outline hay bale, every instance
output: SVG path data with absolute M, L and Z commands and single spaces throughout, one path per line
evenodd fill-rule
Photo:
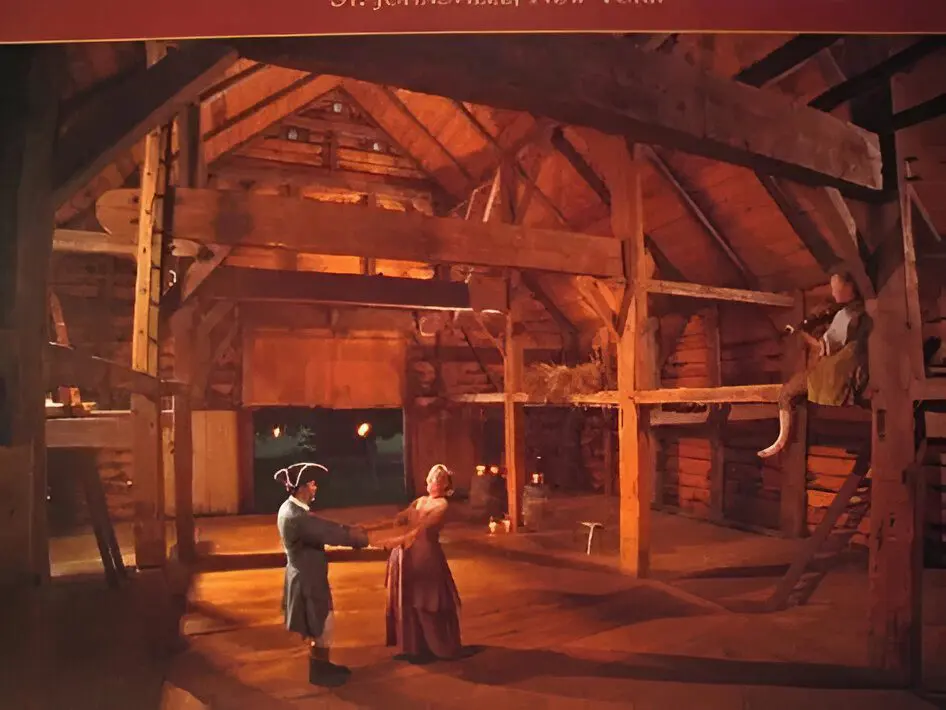
M 523 388 L 529 396 L 551 402 L 563 401 L 570 396 L 582 394 L 592 394 L 601 391 L 604 379 L 604 371 L 600 360 L 594 359 L 590 362 L 571 367 L 546 363 L 536 363 L 526 368 L 523 377 Z

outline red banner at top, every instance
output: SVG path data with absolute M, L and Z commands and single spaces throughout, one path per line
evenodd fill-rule
M 925 33 L 946 31 L 946 3 L 942 0 L 294 0 L 290 2 L 261 2 L 257 0 L 165 0 L 157 5 L 122 0 L 6 0 L 0 4 L 0 42 L 168 39 L 250 36 L 456 32 L 760 32 Z

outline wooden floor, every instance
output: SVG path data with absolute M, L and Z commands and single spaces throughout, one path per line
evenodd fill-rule
M 155 672 L 165 679 L 163 710 L 198 708 L 272 710 L 296 708 L 513 708 L 750 709 L 935 708 L 934 698 L 878 688 L 866 665 L 866 574 L 857 563 L 832 573 L 807 606 L 769 615 L 735 613 L 733 601 L 760 594 L 774 582 L 799 543 L 754 535 L 658 513 L 654 521 L 654 581 L 636 582 L 615 573 L 607 534 L 591 557 L 586 557 L 580 519 L 608 517 L 607 510 L 593 511 L 574 501 L 559 507 L 560 518 L 544 534 L 487 536 L 482 525 L 454 524 L 445 531 L 446 548 L 463 600 L 462 622 L 464 642 L 479 652 L 463 661 L 414 666 L 396 660 L 383 643 L 384 559 L 375 552 L 333 563 L 331 573 L 338 618 L 336 657 L 355 669 L 351 681 L 341 689 L 321 689 L 308 684 L 306 654 L 296 638 L 283 629 L 279 607 L 283 570 L 266 566 L 278 545 L 273 517 L 199 521 L 203 538 L 219 555 L 217 567 L 261 566 L 199 574 L 191 592 L 191 608 L 182 625 L 190 647 L 163 665 L 153 665 L 141 688 L 153 688 Z M 937 572 L 927 578 L 927 667 L 942 681 L 946 655 L 946 583 Z M 153 692 L 142 693 L 131 706 L 122 692 L 89 694 L 101 700 L 89 704 L 74 673 L 75 702 L 48 706 L 60 708 L 156 708 Z M 87 549 L 87 543 L 76 538 L 57 542 L 60 570 L 66 553 Z M 377 517 L 377 511 L 348 510 L 337 515 L 352 520 Z
M 478 529 L 458 525 L 448 532 L 448 555 L 463 598 L 463 641 L 479 652 L 462 661 L 417 667 L 393 659 L 393 650 L 383 647 L 383 560 L 335 562 L 331 574 L 338 615 L 337 658 L 355 669 L 351 682 L 341 689 L 324 690 L 308 685 L 305 653 L 295 638 L 282 629 L 279 607 L 282 576 L 280 568 L 206 573 L 198 578 L 185 628 L 191 648 L 173 660 L 167 682 L 213 708 L 276 710 L 292 708 L 631 708 L 784 709 L 793 708 L 931 708 L 937 706 L 909 693 L 871 688 L 877 681 L 867 669 L 857 602 L 839 612 L 825 596 L 806 607 L 772 615 L 740 614 L 726 610 L 726 602 L 774 581 L 771 577 L 759 581 L 760 563 L 785 554 L 795 543 L 764 538 L 662 515 L 654 527 L 664 533 L 657 574 L 665 581 L 634 582 L 611 571 L 606 553 L 584 558 L 578 535 L 574 551 L 549 550 L 551 537 L 487 536 Z M 856 568 L 839 571 L 826 595 L 850 594 L 862 574 Z M 729 564 L 736 576 L 719 576 L 720 564 Z M 748 567 L 731 566 L 736 561 L 751 562 Z

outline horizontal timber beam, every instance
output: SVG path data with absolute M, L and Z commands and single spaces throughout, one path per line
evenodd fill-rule
M 737 403 L 743 404 L 776 402 L 781 385 L 761 385 L 729 386 L 702 388 L 673 388 L 639 391 L 631 394 L 631 399 L 639 405 L 652 405 L 682 403 L 714 404 Z M 617 406 L 619 402 L 618 391 L 602 391 L 595 393 L 574 395 L 548 400 L 521 393 L 511 395 L 513 401 L 534 406 Z M 501 393 L 476 393 L 478 394 L 456 395 L 450 398 L 453 402 L 477 404 L 502 404 L 508 395 Z M 661 412 L 656 420 L 667 419 L 670 412 Z
M 301 188 L 310 188 L 314 187 L 349 192 L 362 193 L 407 200 L 420 199 L 431 201 L 433 193 L 440 188 L 429 180 L 330 169 L 326 167 L 300 164 L 288 164 L 256 158 L 229 156 L 219 160 L 208 168 L 209 176 L 242 182 L 250 181 L 257 184 L 286 185 Z
M 896 74 L 905 71 L 930 54 L 946 47 L 946 39 L 939 35 L 921 38 L 913 44 L 863 72 L 845 80 L 829 89 L 811 101 L 809 106 L 825 111 L 832 111 L 840 105 L 866 94 L 887 81 Z
M 133 239 L 126 234 L 112 234 L 105 232 L 100 232 L 81 230 L 55 229 L 53 239 L 53 250 L 57 252 L 65 252 L 95 254 L 103 254 L 134 259 L 136 258 L 136 245 Z
M 651 293 L 695 298 L 741 302 L 767 306 L 791 308 L 794 304 L 794 298 L 789 295 L 765 292 L 710 286 L 680 282 L 656 280 L 652 280 L 647 283 L 647 291 Z
M 81 353 L 71 348 L 49 343 L 45 352 L 46 382 L 47 388 L 52 389 L 62 386 L 70 386 L 82 389 L 94 389 L 102 386 L 120 389 L 155 399 L 163 396 L 187 394 L 187 388 L 180 383 L 160 380 L 145 373 L 133 370 L 129 367 L 111 361 Z
M 368 258 L 512 268 L 617 278 L 622 275 L 620 244 L 613 239 L 561 231 L 429 216 L 416 212 L 407 213 L 298 198 L 201 189 L 178 189 L 175 193 L 175 233 L 176 239 L 233 246 L 280 247 L 302 252 Z M 97 201 L 96 214 L 101 224 L 113 235 L 134 235 L 138 213 L 137 190 L 115 190 L 106 193 Z
M 700 71 L 679 57 L 643 51 L 610 36 L 449 35 L 418 38 L 396 36 L 257 39 L 236 41 L 241 53 L 251 59 L 311 72 L 334 74 L 503 109 L 525 111 L 572 125 L 585 126 L 640 142 L 669 147 L 814 184 L 826 184 L 844 188 L 881 189 L 881 156 L 877 136 L 815 109 L 794 105 L 788 97 Z
M 347 273 L 360 273 L 356 257 L 330 256 L 271 247 L 232 247 L 224 259 L 227 266 L 288 271 L 320 272 L 325 271 L 346 272 L 346 267 L 352 269 Z M 57 252 L 94 254 L 104 254 L 131 260 L 136 258 L 135 244 L 129 235 L 90 231 L 57 229 L 54 233 L 53 249 Z M 212 250 L 222 246 L 214 244 L 200 244 L 186 240 L 172 240 L 172 254 L 177 257 L 204 259 L 207 247 Z M 397 275 L 403 275 L 405 269 L 411 268 L 411 274 L 431 272 L 433 267 L 420 263 L 397 262 Z M 379 266 L 386 265 L 390 271 L 391 263 L 382 261 Z M 170 291 L 164 297 L 165 302 L 171 298 Z
M 54 198 L 56 206 L 63 204 L 122 152 L 130 149 L 152 129 L 170 121 L 186 105 L 196 100 L 239 56 L 231 47 L 213 42 L 196 42 L 178 50 L 171 50 L 166 57 L 152 66 L 133 73 L 98 96 L 76 116 L 56 146 L 54 169 Z
M 501 392 L 495 393 L 481 393 L 451 396 L 451 401 L 460 403 L 481 404 L 504 404 L 508 396 L 513 402 L 533 406 L 617 406 L 618 396 L 616 391 L 602 391 L 602 392 L 579 395 L 572 395 L 553 400 L 547 400 L 531 396 L 525 393 L 518 393 L 510 395 Z
M 286 303 L 277 308 L 266 302 L 246 302 L 240 305 L 240 320 L 246 329 L 271 330 L 328 330 L 338 334 L 355 331 L 385 332 L 405 337 L 415 330 L 414 318 L 410 312 L 389 309 L 365 308 L 306 303 Z
M 699 388 L 670 388 L 636 392 L 631 396 L 636 403 L 645 405 L 679 403 L 691 403 L 708 404 L 772 402 L 776 402 L 781 385 L 773 384 L 761 385 L 729 386 Z
M 283 272 L 267 270 L 224 267 L 217 269 L 207 277 L 202 288 L 203 298 L 220 300 L 270 302 L 325 303 L 391 308 L 426 310 L 471 310 L 469 288 L 466 283 L 426 279 L 418 279 L 348 274 L 299 272 Z

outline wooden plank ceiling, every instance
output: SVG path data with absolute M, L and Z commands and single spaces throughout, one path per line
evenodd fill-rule
M 483 106 L 362 81 L 240 59 L 222 71 L 217 83 L 200 96 L 204 148 L 211 187 L 346 203 L 363 203 L 390 210 L 465 216 L 472 191 L 489 183 L 502 163 L 517 180 L 513 194 L 503 194 L 491 218 L 503 219 L 508 207 L 528 196 L 515 220 L 526 226 L 610 236 L 609 196 L 590 157 L 594 131 L 569 125 L 556 126 L 527 112 Z M 664 148 L 648 152 L 643 186 L 648 244 L 663 277 L 719 286 L 773 290 L 805 289 L 824 282 L 830 256 L 824 246 L 831 223 L 805 197 L 805 189 L 773 183 L 751 169 Z M 808 103 L 844 81 L 826 68 L 848 39 L 759 35 L 685 35 L 637 45 L 662 55 L 671 55 L 705 71 L 773 93 L 781 93 L 800 104 Z M 117 80 L 144 66 L 140 44 L 70 45 L 72 80 L 64 98 L 67 116 Z M 567 275 L 534 274 L 518 298 L 526 300 L 537 333 L 559 338 L 564 320 L 588 336 L 602 325 Z M 916 156 L 917 191 L 927 209 L 931 232 L 946 233 L 946 177 L 941 118 L 907 129 L 908 143 Z M 60 207 L 57 217 L 61 227 L 100 229 L 94 218 L 94 202 L 108 190 L 136 185 L 141 146 L 127 149 Z M 935 102 L 944 92 L 942 52 L 929 51 L 919 58 L 905 85 L 913 103 Z M 360 274 L 367 264 L 356 256 L 310 257 L 304 265 L 297 258 L 291 268 Z M 390 276 L 432 277 L 432 264 L 390 261 L 370 266 Z M 904 48 L 892 41 L 873 38 L 882 60 Z M 831 111 L 847 121 L 843 102 Z M 482 219 L 479 204 L 475 199 L 471 217 Z

